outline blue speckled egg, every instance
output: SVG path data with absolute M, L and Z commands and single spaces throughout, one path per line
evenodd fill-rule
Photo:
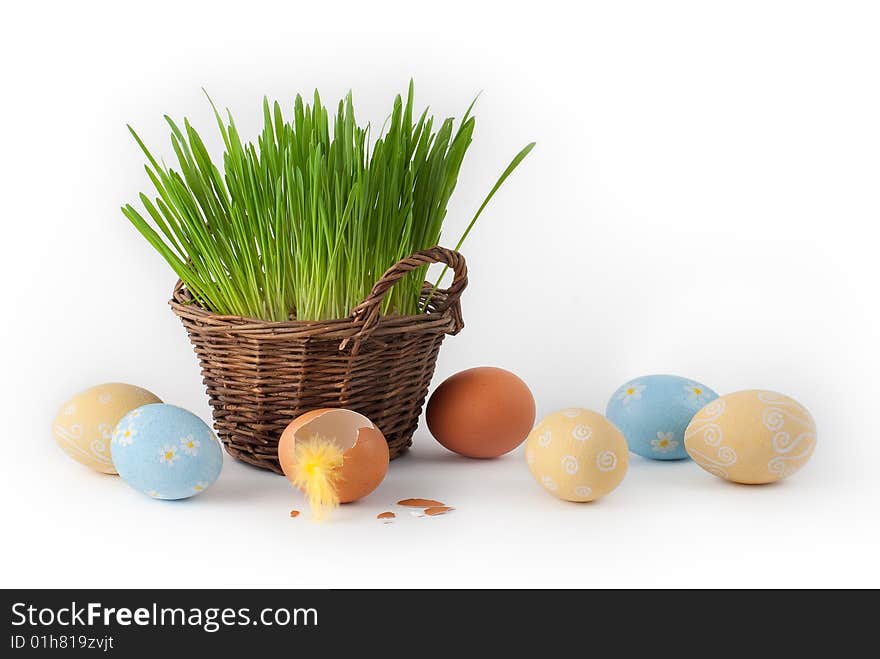
M 622 385 L 612 396 L 607 406 L 606 415 L 621 431 L 625 437 L 630 451 L 647 458 L 662 460 L 680 460 L 688 457 L 684 444 L 684 432 L 693 417 L 705 404 L 719 397 L 717 393 L 699 382 L 673 375 L 650 375 L 634 379 Z
M 188 498 L 206 490 L 219 477 L 223 460 L 220 444 L 207 424 L 191 412 L 169 404 L 149 404 L 134 409 L 121 419 L 115 428 L 111 443 L 111 454 L 113 463 L 121 478 L 135 489 L 154 498 L 172 500 Z

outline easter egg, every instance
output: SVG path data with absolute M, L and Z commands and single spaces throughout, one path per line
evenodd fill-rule
M 154 498 L 171 500 L 191 497 L 207 489 L 219 477 L 223 459 L 220 444 L 208 425 L 193 413 L 169 404 L 149 404 L 131 411 L 119 421 L 114 432 L 111 447 L 113 463 L 122 479 L 135 489 Z
M 630 451 L 644 457 L 659 460 L 680 460 L 688 457 L 684 444 L 685 429 L 693 417 L 704 405 L 717 398 L 718 394 L 699 382 L 673 375 L 649 375 L 626 382 L 613 394 L 606 407 L 606 415 L 623 433 Z
M 442 446 L 454 452 L 470 458 L 494 458 L 513 450 L 525 440 L 535 420 L 535 402 L 530 390 L 522 380 L 511 372 L 496 367 L 478 367 L 459 372 L 444 381 L 432 394 L 426 409 L 426 419 L 429 430 Z
M 577 502 L 585 502 L 600 498 L 615 489 L 623 479 L 628 467 L 628 452 L 626 442 L 621 432 L 607 419 L 597 412 L 579 408 L 571 408 L 547 415 L 530 433 L 526 441 L 526 461 L 533 476 L 546 491 L 562 499 Z
M 816 426 L 808 410 L 792 398 L 776 392 L 755 390 L 746 390 L 725 395 L 708 404 L 695 415 L 685 432 L 685 447 L 695 462 L 708 472 L 726 480 L 746 484 L 766 484 L 789 476 L 801 468 L 810 458 L 816 445 Z
M 117 474 L 112 461 L 110 444 L 115 426 L 123 416 L 133 409 L 149 403 L 161 403 L 160 399 L 150 392 L 134 385 L 119 383 L 107 383 L 93 387 L 78 394 L 66 402 L 61 408 L 53 422 L 53 436 L 60 447 L 73 459 L 100 472 L 111 474 Z

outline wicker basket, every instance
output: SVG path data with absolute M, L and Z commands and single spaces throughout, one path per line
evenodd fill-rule
M 467 284 L 466 260 L 455 251 L 437 247 L 416 253 L 392 266 L 378 281 L 367 298 L 345 319 L 319 322 L 301 321 L 274 322 L 213 314 L 198 305 L 180 281 L 176 285 L 170 305 L 187 330 L 200 362 L 218 436 L 232 457 L 278 473 L 277 446 L 282 430 L 297 416 L 316 407 L 345 407 L 369 417 L 386 436 L 392 459 L 402 454 L 411 443 L 433 373 L 440 346 L 446 334 L 457 334 L 463 327 L 459 298 Z M 446 263 L 455 273 L 450 287 L 433 292 L 426 313 L 413 316 L 379 316 L 383 296 L 407 272 L 430 263 Z M 422 294 L 423 301 L 432 289 L 426 281 Z

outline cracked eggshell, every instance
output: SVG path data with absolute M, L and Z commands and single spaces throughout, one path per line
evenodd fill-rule
M 278 457 L 283 472 L 289 480 L 293 480 L 295 457 L 294 445 L 297 439 L 306 439 L 316 435 L 333 440 L 343 452 L 343 462 L 337 486 L 340 503 L 348 503 L 361 499 L 377 488 L 386 475 L 390 460 L 388 444 L 380 430 L 365 416 L 347 409 L 324 408 L 308 412 L 293 420 L 283 432 L 278 445 Z
M 73 459 L 102 473 L 113 474 L 117 473 L 111 458 L 111 442 L 114 429 L 119 421 L 130 411 L 143 405 L 153 403 L 161 403 L 160 399 L 151 392 L 133 385 L 121 383 L 104 383 L 79 393 L 64 404 L 53 422 L 53 436 L 60 447 Z
M 531 432 L 526 441 L 526 461 L 533 476 L 546 491 L 562 499 L 575 502 L 592 501 L 609 493 L 621 483 L 627 471 L 629 451 L 624 437 L 618 428 L 598 412 L 580 408 L 569 408 L 546 416 Z

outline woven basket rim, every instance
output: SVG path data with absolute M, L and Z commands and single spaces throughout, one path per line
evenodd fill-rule
M 185 287 L 175 288 L 174 295 L 169 303 L 176 315 L 182 319 L 199 324 L 199 332 L 208 333 L 212 332 L 227 333 L 268 341 L 281 341 L 310 338 L 342 341 L 356 336 L 362 330 L 362 323 L 351 317 L 321 321 L 302 321 L 298 320 L 274 321 L 218 314 L 205 309 L 195 301 Z M 449 307 L 439 312 L 430 305 L 429 311 L 416 315 L 385 314 L 379 319 L 377 327 L 370 333 L 371 337 L 377 338 L 391 334 L 415 331 L 424 331 L 451 334 L 458 332 L 454 310 Z
M 346 318 L 315 321 L 294 319 L 283 321 L 274 321 L 242 316 L 219 314 L 206 309 L 199 304 L 180 279 L 176 283 L 169 303 L 178 318 L 198 323 L 200 332 L 233 333 L 263 340 L 289 340 L 293 338 L 319 338 L 345 341 L 365 332 L 372 337 L 415 331 L 457 334 L 462 328 L 460 296 L 467 284 L 466 268 L 462 255 L 446 248 L 434 247 L 402 260 L 387 271 L 379 281 L 370 296 Z M 423 282 L 422 301 L 431 297 L 425 312 L 412 315 L 388 314 L 378 315 L 378 309 L 385 292 L 408 271 L 420 264 L 429 262 L 456 263 L 455 278 L 449 289 L 435 289 L 430 282 Z M 366 327 L 360 311 L 370 311 L 375 319 Z
M 173 308 L 217 325 L 223 325 L 237 329 L 262 328 L 270 327 L 279 330 L 291 329 L 297 332 L 319 327 L 337 326 L 341 329 L 346 329 L 357 323 L 351 315 L 344 318 L 314 321 L 293 319 L 284 321 L 274 321 L 244 316 L 218 314 L 202 307 L 193 297 L 181 280 L 178 280 L 169 303 Z M 439 316 L 450 316 L 450 308 L 439 311 L 430 303 L 427 312 L 409 315 L 395 314 L 382 314 L 383 321 L 402 321 L 417 323 L 435 319 Z M 443 291 L 435 291 L 433 297 L 439 302 L 444 296 Z M 423 286 L 423 293 L 433 287 L 427 280 Z

